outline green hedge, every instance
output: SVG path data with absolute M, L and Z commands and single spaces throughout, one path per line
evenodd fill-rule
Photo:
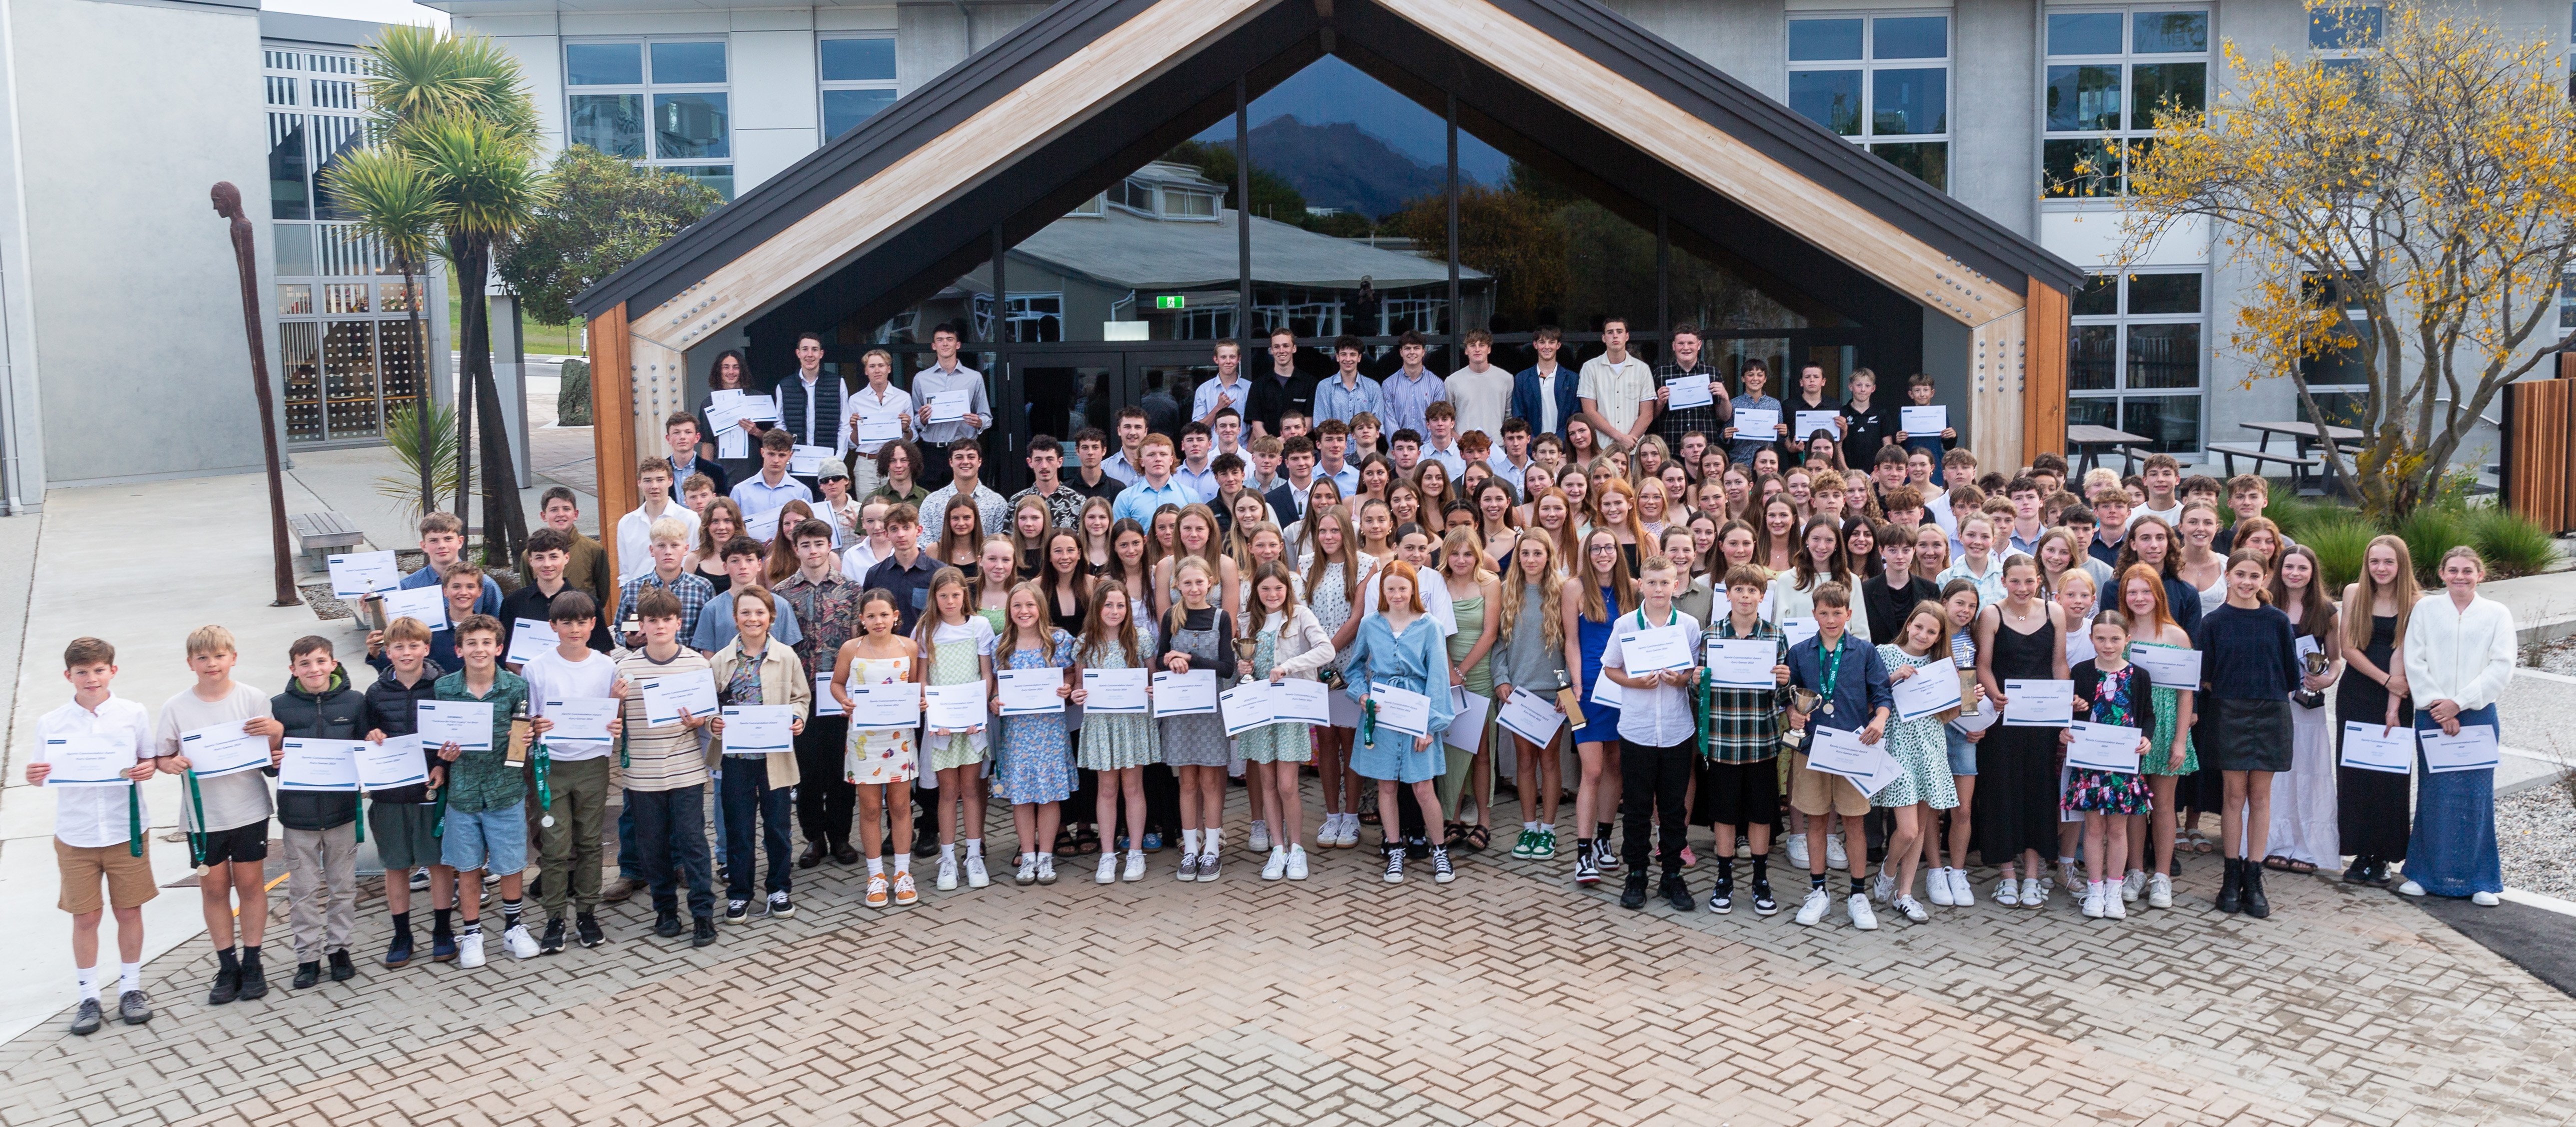
M 562 362 L 557 405 L 557 425 L 562 426 L 592 426 L 592 403 L 589 362 L 579 359 L 569 359 Z

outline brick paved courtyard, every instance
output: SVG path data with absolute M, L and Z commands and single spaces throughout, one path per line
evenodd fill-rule
M 1876 934 L 1773 917 L 1620 911 L 1610 893 L 1573 894 L 1567 865 L 1476 855 L 1451 886 L 1378 884 L 1370 848 L 1322 853 L 1312 881 L 1263 883 L 1247 854 L 1214 886 L 1174 882 L 1167 850 L 1145 883 L 1097 887 L 1079 858 L 1056 886 L 948 893 L 885 915 L 858 908 L 854 868 L 800 872 L 797 917 L 731 928 L 703 951 L 650 937 L 642 898 L 603 913 L 614 943 L 521 963 L 500 955 L 480 972 L 424 963 L 388 972 L 365 961 L 382 946 L 381 902 L 362 904 L 361 978 L 299 994 L 284 987 L 292 957 L 274 956 L 271 997 L 214 1010 L 201 1004 L 213 960 L 197 940 L 147 968 L 160 1018 L 71 1040 L 53 1022 L 0 1048 L 0 1123 L 662 1124 L 1733 1123 L 1934 1122 L 2564 1123 L 2576 1064 L 2576 1004 L 2394 896 L 2300 877 L 2275 879 L 2272 921 L 2223 918 L 2204 908 L 2215 864 L 2186 871 L 2184 908 L 2085 922 L 2060 894 L 2046 911 L 1936 908 L 1929 926 L 1884 911 Z

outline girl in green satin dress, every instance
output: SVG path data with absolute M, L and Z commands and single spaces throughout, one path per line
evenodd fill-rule
M 1454 741 L 1446 745 L 1447 769 L 1439 785 L 1440 804 L 1456 818 L 1445 827 L 1445 845 L 1479 852 L 1489 844 L 1493 779 L 1493 731 L 1490 708 L 1494 685 L 1491 663 L 1486 659 L 1497 635 L 1496 618 L 1487 609 L 1498 606 L 1500 580 L 1487 566 L 1483 546 L 1475 531 L 1463 522 L 1444 536 L 1442 578 L 1446 584 L 1457 629 L 1447 640 L 1452 685 L 1463 686 L 1470 696 L 1484 698 L 1490 707 L 1472 753 L 1460 750 Z M 1471 825 L 1465 817 L 1459 799 L 1473 781 L 1476 818 Z M 1453 741 L 1466 733 L 1451 732 Z
M 2141 892 L 2149 907 L 2170 908 L 2177 814 L 2174 802 L 2178 779 L 2195 773 L 2200 765 L 2190 741 L 2195 705 L 2193 692 L 2158 685 L 2150 693 L 2155 724 L 2140 766 L 2152 793 L 2151 813 L 2133 817 L 2127 844 L 2127 867 L 2148 873 Z M 2130 650 L 2152 647 L 2191 649 L 2190 637 L 2175 620 L 2166 601 L 2162 575 L 2151 565 L 2135 564 L 2118 577 L 2118 606 L 2130 626 Z M 2145 864 L 2152 850 L 2154 865 Z

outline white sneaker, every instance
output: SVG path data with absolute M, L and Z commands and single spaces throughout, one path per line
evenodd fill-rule
M 1809 867 L 1809 852 L 1805 835 L 1801 833 L 1788 836 L 1787 851 L 1790 869 L 1805 872 Z
M 1302 881 L 1308 879 L 1309 874 L 1308 857 L 1302 846 L 1290 845 L 1286 863 L 1285 874 L 1287 879 L 1293 881 Z
M 1036 856 L 1032 854 L 1022 854 L 1014 875 L 1015 885 L 1028 886 L 1034 884 L 1036 879 Z
M 2104 899 L 2104 917 L 2115 920 L 2123 920 L 2127 917 L 2126 904 L 2116 887 L 2107 887 Z
M 1976 904 L 1972 885 L 1963 869 L 1949 868 L 1946 870 L 1953 906 L 1970 907 Z
M 1114 852 L 1106 852 L 1101 857 L 1096 870 L 1095 883 L 1105 885 L 1113 883 L 1117 878 L 1117 869 L 1118 855 Z
M 2412 897 L 2421 897 L 2427 895 L 2427 891 L 2420 883 L 2409 879 L 2400 884 L 2397 890 L 2401 895 Z
M 2049 891 L 2039 879 L 2026 879 L 2022 881 L 2020 897 L 2022 908 L 2042 908 L 2047 903 Z
M 2500 904 L 2500 897 L 2495 893 L 2481 890 L 2473 893 L 2471 899 L 2473 904 L 2483 907 L 2494 907 Z
M 1992 895 L 1994 902 L 2001 906 L 2014 907 L 2020 904 L 2016 881 L 2008 875 L 2000 879 Z
M 957 859 L 952 856 L 942 855 L 939 861 L 935 884 L 935 888 L 940 891 L 955 891 L 958 886 L 959 868 Z
M 1248 841 L 1249 848 L 1256 853 L 1268 850 L 1271 846 L 1267 824 L 1264 820 L 1256 819 L 1251 822 Z
M 1926 882 L 1927 894 L 1934 906 L 1953 906 L 1954 902 L 1946 868 L 1933 868 L 1926 873 Z
M 1847 915 L 1850 923 L 1858 930 L 1876 930 L 1878 926 L 1874 913 L 1870 907 L 1869 898 L 1864 894 L 1854 893 L 1847 898 Z
M 1339 815 L 1339 829 L 1335 841 L 1336 846 L 1346 848 L 1357 847 L 1360 825 L 1355 812 L 1346 812 Z
M 2121 900 L 2125 903 L 2136 903 L 2143 893 L 2147 882 L 2147 875 L 2143 869 L 2131 869 L 2123 879 L 2120 886 Z
M 2103 917 L 2105 913 L 2103 902 L 2105 897 L 2099 882 L 2089 886 L 2081 904 L 2082 915 L 2089 919 L 2098 919 Z
M 1040 854 L 1038 868 L 1038 880 L 1041 885 L 1049 885 L 1055 883 L 1058 878 L 1054 866 L 1054 857 L 1050 854 Z
M 1261 878 L 1265 881 L 1276 881 L 1284 878 L 1287 865 L 1287 852 L 1284 846 L 1270 849 L 1269 855 L 1261 872 Z
M 458 962 L 461 967 L 470 968 L 478 968 L 485 965 L 484 946 L 485 935 L 478 925 L 458 937 Z
M 1894 880 L 1886 871 L 1881 871 L 1872 881 L 1870 895 L 1872 900 L 1880 904 L 1888 903 L 1894 895 Z
M 2146 902 L 2151 908 L 2166 909 L 2173 907 L 2173 895 L 2171 877 L 2164 873 L 2150 874 L 2147 881 Z
M 987 887 L 990 882 L 984 859 L 981 855 L 969 855 L 964 861 L 967 884 L 969 888 L 978 889 Z
M 1126 882 L 1136 882 L 1142 880 L 1146 872 L 1146 857 L 1141 849 L 1131 849 L 1126 856 L 1125 866 L 1121 879 Z
M 1849 862 L 1842 835 L 1836 834 L 1827 836 L 1827 850 L 1828 870 L 1835 872 L 1844 872 L 1849 870 Z
M 1832 899 L 1829 893 L 1821 887 L 1810 887 L 1795 918 L 1796 922 L 1802 926 L 1814 926 L 1819 923 L 1828 910 Z
M 1928 923 L 1929 915 L 1914 898 L 1910 896 L 1897 896 L 1892 905 L 1907 917 L 1912 923 Z
M 539 953 L 539 944 L 525 924 L 521 923 L 507 929 L 503 935 L 503 946 L 516 959 L 523 960 L 536 957 Z

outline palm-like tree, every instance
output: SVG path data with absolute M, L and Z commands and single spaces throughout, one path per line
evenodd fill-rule
M 426 514 L 436 508 L 432 462 L 425 454 L 435 446 L 430 435 L 430 357 L 422 307 L 423 287 L 414 280 L 436 251 L 445 209 L 427 173 L 402 150 L 386 146 L 372 146 L 344 156 L 323 172 L 324 183 L 337 202 L 357 215 L 356 237 L 371 239 L 380 244 L 403 276 L 407 297 L 415 395 L 413 415 L 419 428 L 420 512 Z
M 501 564 L 514 557 L 526 530 L 491 366 L 486 282 L 493 253 L 527 223 L 548 192 L 546 178 L 536 165 L 537 119 L 517 62 L 486 36 L 446 34 L 430 28 L 406 25 L 389 28 L 366 47 L 371 73 L 367 87 L 376 141 L 401 153 L 425 174 L 437 204 L 446 257 L 458 273 L 462 311 L 461 352 L 467 390 L 458 403 L 459 458 L 457 513 L 465 515 L 471 480 L 471 439 L 480 439 L 484 461 L 486 563 Z

